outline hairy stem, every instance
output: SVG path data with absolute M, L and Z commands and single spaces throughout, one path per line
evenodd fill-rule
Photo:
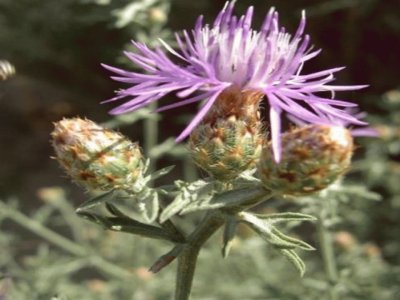
M 231 216 L 250 208 L 259 203 L 268 199 L 272 196 L 271 192 L 261 188 L 252 191 L 242 196 L 244 201 L 239 205 L 215 211 L 211 211 L 193 233 L 187 238 L 187 242 L 183 245 L 178 257 L 178 263 L 175 300 L 186 300 L 190 298 L 191 289 L 198 256 L 200 250 L 203 245 L 215 231 L 217 231 L 225 222 L 227 215 Z
M 338 274 L 335 257 L 331 232 L 324 222 L 325 216 L 320 216 L 317 226 L 318 226 L 318 232 L 321 250 L 324 267 L 326 275 L 329 281 L 329 294 L 330 300 L 338 300 L 339 298 L 338 292 L 335 286 L 337 282 L 338 278 Z
M 225 218 L 218 212 L 212 212 L 207 215 L 200 225 L 187 239 L 187 243 L 185 243 L 181 252 L 178 258 L 178 263 L 176 285 L 176 289 L 175 300 L 185 300 L 189 299 L 198 255 L 202 245 L 225 223 Z

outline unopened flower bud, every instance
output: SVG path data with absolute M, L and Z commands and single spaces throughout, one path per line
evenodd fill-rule
M 155 23 L 163 23 L 167 21 L 167 15 L 165 11 L 161 8 L 157 7 L 153 7 L 155 8 L 152 8 L 148 11 L 149 17 L 150 20 Z
M 263 149 L 260 159 L 259 170 L 260 177 L 265 187 L 273 191 L 289 195 L 304 195 L 319 191 L 325 188 L 335 181 L 348 170 L 351 162 L 351 158 L 353 151 L 353 140 L 349 130 L 340 126 L 310 125 L 294 129 L 282 135 L 282 158 L 279 163 L 275 162 L 272 149 L 271 143 L 267 144 Z
M 189 147 L 193 158 L 196 164 L 207 172 L 217 180 L 226 181 L 234 179 L 244 171 L 255 167 L 260 155 L 262 145 L 261 124 L 258 110 L 260 101 L 262 97 L 258 92 L 250 91 L 243 92 L 236 88 L 231 88 L 222 93 L 204 119 L 193 131 L 190 137 Z
M 350 232 L 344 231 L 338 231 L 334 236 L 334 240 L 336 244 L 344 250 L 350 250 L 354 248 L 357 244 L 357 240 L 355 238 Z
M 381 250 L 376 244 L 372 243 L 368 243 L 363 246 L 363 252 L 370 258 L 377 258 L 381 257 L 382 252 Z
M 110 190 L 115 188 L 130 189 L 133 185 L 142 175 L 144 166 L 143 162 L 143 158 L 140 150 L 138 144 L 132 142 L 122 135 L 109 129 L 106 129 L 91 121 L 78 118 L 64 119 L 56 123 L 54 131 L 51 133 L 53 146 L 56 154 L 56 158 L 60 163 L 72 179 L 84 187 L 90 189 Z

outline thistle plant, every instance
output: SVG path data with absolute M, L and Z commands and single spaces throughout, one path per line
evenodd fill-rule
M 194 118 L 178 137 L 176 141 L 183 141 L 201 121 L 226 89 L 235 85 L 242 91 L 255 91 L 266 97 L 269 108 L 271 136 L 275 159 L 280 161 L 280 148 L 281 114 L 285 112 L 305 122 L 315 124 L 336 124 L 335 120 L 343 120 L 351 124 L 366 125 L 343 108 L 358 106 L 356 104 L 327 97 L 320 96 L 320 92 L 326 92 L 334 97 L 336 91 L 349 91 L 364 88 L 366 85 L 331 85 L 335 73 L 343 69 L 341 66 L 308 74 L 301 74 L 304 64 L 319 54 L 321 50 L 313 50 L 310 44 L 310 37 L 304 34 L 306 19 L 303 11 L 297 31 L 292 37 L 284 27 L 280 27 L 277 13 L 273 7 L 268 12 L 259 31 L 252 29 L 251 24 L 254 9 L 250 6 L 246 13 L 239 18 L 233 15 L 234 2 L 227 2 L 212 25 L 203 25 L 203 17 L 199 16 L 192 34 L 184 30 L 182 35 L 176 34 L 176 41 L 179 46 L 179 52 L 174 50 L 166 43 L 160 40 L 165 49 L 181 62 L 179 64 L 170 59 L 160 47 L 152 50 L 142 43 L 132 42 L 138 53 L 126 52 L 126 56 L 138 67 L 142 68 L 147 74 L 128 71 L 107 65 L 102 66 L 118 75 L 111 77 L 115 80 L 133 85 L 117 92 L 117 96 L 104 102 L 110 102 L 130 98 L 125 103 L 112 110 L 112 114 L 124 113 L 138 109 L 160 99 L 169 93 L 176 92 L 176 96 L 182 99 L 173 104 L 160 107 L 157 112 L 197 102 L 203 101 L 201 108 Z M 197 91 L 199 95 L 191 96 Z
M 126 52 L 127 57 L 146 72 L 142 74 L 104 65 L 108 69 L 117 74 L 113 79 L 132 85 L 107 101 L 114 101 L 129 97 L 128 101 L 111 111 L 112 114 L 126 113 L 154 103 L 173 91 L 181 100 L 159 108 L 158 112 L 197 102 L 203 102 L 199 111 L 178 137 L 177 142 L 189 137 L 189 148 L 195 164 L 207 172 L 211 177 L 191 182 L 178 180 L 167 186 L 153 186 L 155 179 L 172 171 L 170 167 L 155 171 L 148 171 L 138 145 L 115 133 L 86 120 L 75 119 L 60 121 L 53 133 L 53 143 L 58 159 L 73 179 L 88 188 L 98 188 L 106 192 L 83 203 L 77 210 L 78 215 L 111 230 L 125 232 L 163 240 L 173 243 L 171 250 L 156 261 L 149 269 L 156 274 L 177 258 L 177 270 L 175 300 L 189 299 L 199 252 L 205 243 L 218 229 L 223 228 L 222 256 L 227 258 L 239 224 L 245 225 L 291 262 L 302 276 L 307 268 L 297 252 L 316 250 L 312 245 L 283 233 L 280 228 L 281 223 L 322 220 L 311 215 L 298 212 L 255 213 L 252 208 L 272 198 L 287 196 L 319 195 L 340 179 L 349 168 L 353 149 L 353 140 L 347 125 L 367 125 L 347 109 L 357 104 L 333 98 L 336 91 L 357 90 L 365 85 L 331 85 L 333 74 L 343 68 L 333 68 L 308 74 L 302 74 L 303 65 L 321 52 L 310 47 L 310 36 L 304 35 L 305 21 L 304 11 L 297 30 L 293 36 L 279 25 L 277 12 L 272 8 L 267 14 L 259 31 L 251 28 L 253 10 L 251 6 L 240 19 L 233 15 L 234 2 L 227 2 L 212 25 L 203 25 L 202 16 L 198 20 L 193 31 L 176 35 L 178 51 L 160 39 L 163 48 L 181 62 L 176 64 L 161 48 L 151 49 L 141 43 L 133 42 L 137 52 Z M 175 216 L 202 212 L 206 214 L 190 234 L 175 223 Z M 282 112 L 306 124 L 282 134 L 281 123 Z M 270 123 L 264 125 L 259 108 L 264 103 L 268 106 Z M 324 242 L 322 251 L 333 251 L 331 246 Z M 320 225 L 321 237 L 326 238 L 325 229 Z M 327 264 L 331 262 L 331 256 L 325 253 Z M 337 292 L 331 292 L 331 299 L 337 299 Z M 322 96 L 321 92 L 328 92 L 332 97 Z M 88 171 L 93 176 L 84 176 Z

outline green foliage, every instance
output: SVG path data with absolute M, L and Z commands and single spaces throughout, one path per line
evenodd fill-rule
M 360 146 L 351 172 L 343 185 L 338 184 L 319 196 L 298 199 L 274 197 L 261 206 L 250 210 L 258 219 L 278 226 L 282 232 L 290 232 L 290 237 L 274 231 L 275 237 L 317 250 L 299 252 L 307 267 L 304 277 L 300 278 L 294 268 L 276 250 L 275 240 L 267 244 L 243 223 L 231 218 L 223 230 L 207 243 L 200 254 L 193 291 L 193 299 L 327 299 L 333 289 L 340 299 L 396 299 L 400 297 L 400 184 L 400 133 L 400 90 L 395 89 L 398 84 L 398 35 L 400 28 L 397 3 L 382 0 L 282 1 L 259 2 L 244 0 L 238 2 L 238 9 L 254 4 L 263 11 L 270 5 L 276 5 L 286 24 L 297 24 L 301 9 L 306 8 L 309 19 L 308 29 L 317 47 L 324 48 L 324 53 L 318 63 L 323 66 L 342 64 L 351 65 L 345 76 L 349 82 L 371 84 L 358 103 L 370 113 L 369 120 L 383 135 L 379 139 L 360 139 Z M 141 216 L 133 210 L 126 213 L 127 199 L 111 203 L 109 197 L 93 200 L 89 218 L 104 225 L 98 226 L 74 215 L 70 187 L 42 189 L 41 203 L 33 203 L 34 210 L 22 214 L 32 197 L 31 190 L 21 199 L 0 202 L 0 298 L 5 295 L 10 299 L 105 299 L 170 299 L 174 291 L 175 263 L 168 267 L 161 266 L 156 275 L 147 271 L 163 254 L 175 257 L 179 251 L 171 251 L 170 236 L 156 240 L 148 240 L 125 233 L 103 230 L 118 223 L 120 231 L 140 232 L 147 236 L 171 230 L 165 222 L 172 217 L 179 220 L 187 233 L 200 219 L 189 211 L 223 207 L 233 194 L 223 194 L 218 198 L 211 197 L 213 187 L 207 179 L 198 181 L 184 145 L 174 145 L 168 134 L 156 130 L 154 135 L 143 134 L 148 154 L 155 164 L 150 167 L 154 182 L 170 183 L 184 172 L 190 184 L 178 182 L 173 186 L 162 186 L 162 190 L 173 193 L 161 215 L 161 224 L 144 225 L 125 220 Z M 221 7 L 210 0 L 191 4 L 187 1 L 59 0 L 3 0 L 0 4 L 0 59 L 6 59 L 16 66 L 18 74 L 53 84 L 62 90 L 75 90 L 77 97 L 71 100 L 79 111 L 87 102 L 93 114 L 98 101 L 110 97 L 111 85 L 99 71 L 99 62 L 127 62 L 121 56 L 121 48 L 132 38 L 155 45 L 158 37 L 170 39 L 172 28 L 182 29 L 192 25 L 195 15 L 205 12 L 207 18 Z M 108 127 L 127 128 L 135 122 L 143 125 L 143 131 L 160 121 L 170 126 L 170 120 L 165 120 L 145 109 L 128 115 L 116 117 L 105 122 Z M 323 226 L 334 251 L 337 271 L 332 280 L 326 268 L 315 226 Z M 240 181 L 244 193 L 259 181 L 247 173 Z M 301 272 L 303 264 L 292 250 L 282 249 Z M 171 165 L 171 159 L 177 167 L 155 173 L 157 160 L 159 165 Z M 296 222 L 310 219 L 309 214 L 318 217 L 316 225 Z M 157 147 L 149 139 L 149 135 L 165 141 Z M 139 139 L 140 126 L 135 126 L 135 139 Z M 271 235 L 253 229 L 270 240 Z M 166 171 L 171 171 L 168 176 L 158 177 Z M 171 2 L 175 10 L 168 15 Z M 85 101 L 88 95 L 97 99 Z M 299 213 L 280 213 L 293 210 Z M 306 244 L 297 242 L 300 237 Z M 35 188 L 44 188 L 42 183 Z

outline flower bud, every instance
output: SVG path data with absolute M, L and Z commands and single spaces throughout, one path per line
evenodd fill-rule
M 269 143 L 263 148 L 259 165 L 259 171 L 260 177 L 265 187 L 273 191 L 289 195 L 306 195 L 323 189 L 335 181 L 348 170 L 351 162 L 351 158 L 353 151 L 353 140 L 349 130 L 341 126 L 310 125 L 296 128 L 281 136 L 282 144 L 282 160 L 277 164 L 274 159 L 271 143 Z
M 358 244 L 357 241 L 354 236 L 350 233 L 346 231 L 339 231 L 335 233 L 334 238 L 335 243 L 344 250 L 346 250 L 348 251 L 354 248 Z
M 148 10 L 148 14 L 150 21 L 152 21 L 154 23 L 165 23 L 167 20 L 167 15 L 165 11 L 161 8 L 159 7 L 155 7 Z
M 258 92 L 250 91 L 243 92 L 236 88 L 232 88 L 223 92 L 216 101 L 211 109 L 200 124 L 192 132 L 190 138 L 189 145 L 192 156 L 196 164 L 207 172 L 217 180 L 226 181 L 234 179 L 244 171 L 255 167 L 260 155 L 262 143 L 261 124 L 258 110 L 260 101 L 262 97 Z
M 77 118 L 65 119 L 55 123 L 55 130 L 51 133 L 53 146 L 56 154 L 56 158 L 60 163 L 72 179 L 84 187 L 90 189 L 110 190 L 115 188 L 130 189 L 133 185 L 142 175 L 144 167 L 142 154 L 139 148 L 138 144 L 132 142 L 122 135 L 109 129 L 106 129 L 89 120 Z

